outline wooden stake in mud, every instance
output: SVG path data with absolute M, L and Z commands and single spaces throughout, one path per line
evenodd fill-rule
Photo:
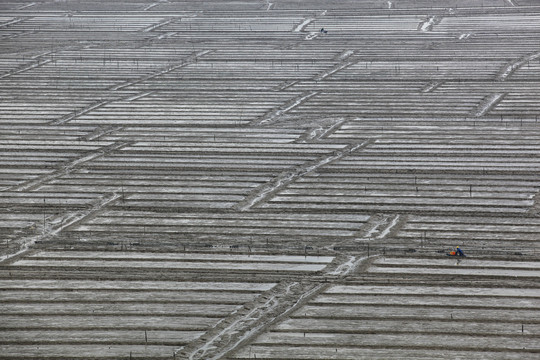
M 145 329 L 145 342 L 146 346 L 148 341 L 147 340 L 147 332 Z

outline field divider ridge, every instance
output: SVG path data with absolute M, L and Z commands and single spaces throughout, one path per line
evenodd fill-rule
M 59 234 L 63 230 L 68 227 L 78 223 L 91 216 L 123 196 L 118 191 L 111 194 L 105 194 L 101 196 L 87 209 L 81 210 L 77 212 L 69 212 L 65 214 L 56 216 L 60 223 L 58 226 L 48 228 L 44 227 L 42 234 L 21 239 L 20 243 L 19 250 L 11 254 L 7 254 L 0 258 L 0 263 L 4 263 L 7 261 L 12 261 L 32 250 L 31 245 L 48 240 Z
M 59 177 L 67 175 L 76 168 L 85 163 L 96 159 L 97 158 L 114 151 L 118 150 L 131 144 L 130 142 L 120 141 L 105 146 L 97 150 L 87 154 L 82 157 L 77 158 L 69 163 L 64 165 L 53 173 L 44 175 L 8 189 L 11 191 L 22 192 L 31 191 L 43 184 Z
M 222 321 L 214 328 L 194 342 L 185 347 L 177 350 L 182 359 L 196 360 L 207 359 L 215 360 L 224 358 L 237 349 L 243 346 L 270 327 L 288 316 L 303 306 L 330 287 L 329 279 L 334 280 L 342 279 L 353 272 L 366 269 L 367 258 L 357 258 L 353 256 L 337 256 L 324 273 L 325 282 L 289 279 L 280 283 L 275 287 L 263 294 L 252 304 L 247 304 L 230 318 Z
M 352 144 L 348 145 L 342 149 L 331 154 L 321 157 L 317 160 L 308 162 L 294 169 L 283 172 L 269 182 L 258 188 L 251 194 L 242 201 L 234 206 L 234 208 L 240 211 L 245 211 L 249 210 L 260 203 L 266 200 L 277 192 L 298 179 L 330 163 L 340 159 L 356 151 L 364 148 L 370 144 L 373 141 L 370 139 L 358 144 Z

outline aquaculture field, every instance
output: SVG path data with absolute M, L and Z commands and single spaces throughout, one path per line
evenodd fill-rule
M 524 0 L 323 0 L 81 1 L 9 0 L 0 2 L 0 359 L 407 359 L 538 359 L 540 349 L 540 2 Z M 457 245 L 468 255 L 458 259 L 445 256 Z

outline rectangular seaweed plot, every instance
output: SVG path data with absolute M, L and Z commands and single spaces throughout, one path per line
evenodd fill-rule
M 540 328 L 539 316 L 540 308 L 540 294 L 537 288 L 513 288 L 511 282 L 502 280 L 499 287 L 456 287 L 451 284 L 447 285 L 333 285 L 301 307 L 288 318 L 273 327 L 233 355 L 234 359 L 262 358 L 269 359 L 306 359 L 354 359 L 395 358 L 445 358 L 451 351 L 452 357 L 508 359 L 534 358 L 540 350 L 537 339 Z M 488 261 L 471 262 L 469 269 L 482 268 L 503 268 L 510 272 L 520 273 L 524 267 L 538 274 L 538 262 Z M 445 265 L 456 267 L 447 260 L 424 259 L 418 262 L 427 266 L 434 264 L 443 270 Z M 413 263 L 412 259 L 390 258 L 387 266 L 401 266 L 405 268 Z M 381 259 L 376 261 L 375 268 L 385 261 Z M 460 344 L 459 349 L 455 349 L 455 344 Z M 397 274 L 393 281 L 397 283 Z
M 195 340 L 220 321 L 274 287 L 273 282 L 244 282 L 237 276 L 235 281 L 182 280 L 180 274 L 177 280 L 163 280 L 163 271 L 197 271 L 211 276 L 231 269 L 246 272 L 277 272 L 279 268 L 294 272 L 312 272 L 323 268 L 332 261 L 332 257 L 256 256 L 205 254 L 139 253 L 66 251 L 42 251 L 0 268 L 6 274 L 0 282 L 2 296 L 0 300 L 0 337 L 1 359 L 52 358 L 89 358 L 120 358 L 132 356 L 146 358 L 169 358 L 175 350 Z M 61 268 L 70 269 L 61 280 L 55 279 L 54 274 Z

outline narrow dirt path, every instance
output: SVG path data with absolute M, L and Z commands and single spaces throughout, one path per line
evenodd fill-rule
M 474 112 L 473 115 L 477 117 L 479 117 L 483 116 L 487 114 L 493 109 L 503 100 L 506 95 L 506 93 L 500 93 L 498 94 L 491 94 L 485 97 Z
M 129 145 L 129 142 L 120 141 L 103 147 L 99 149 L 86 154 L 83 156 L 75 159 L 64 165 L 53 173 L 44 175 L 8 189 L 9 191 L 24 192 L 33 190 L 42 185 L 52 180 L 68 174 L 85 163 Z
M 247 211 L 270 198 L 272 196 L 291 183 L 304 176 L 315 171 L 320 168 L 330 163 L 338 160 L 352 153 L 369 145 L 372 142 L 369 140 L 362 143 L 349 145 L 341 150 L 328 155 L 326 155 L 313 162 L 309 162 L 303 165 L 280 174 L 269 182 L 258 188 L 251 194 L 235 206 L 235 209 L 242 211 Z
M 98 212 L 102 209 L 120 198 L 121 197 L 120 191 L 102 195 L 93 202 L 89 208 L 75 212 L 71 211 L 63 214 L 57 215 L 52 219 L 49 220 L 49 226 L 43 225 L 43 230 L 42 234 L 23 238 L 17 240 L 18 246 L 18 250 L 12 253 L 5 254 L 0 257 L 0 263 L 11 260 L 21 255 L 24 255 L 27 251 L 31 250 L 31 246 L 38 242 L 44 242 L 58 235 L 63 230 L 68 227 L 76 224 L 90 217 Z
M 355 256 L 338 256 L 327 268 L 326 272 L 312 281 L 307 278 L 301 279 L 288 279 L 281 282 L 273 288 L 260 296 L 254 302 L 247 304 L 241 309 L 235 312 L 228 318 L 224 319 L 197 340 L 184 347 L 177 350 L 174 355 L 181 359 L 198 360 L 215 360 L 223 358 L 258 335 L 277 322 L 282 320 L 305 304 L 310 300 L 327 289 L 332 284 L 332 280 L 339 280 L 355 271 L 366 270 L 363 264 L 368 259 L 363 257 L 359 258 Z
M 521 67 L 529 62 L 540 58 L 540 52 L 535 52 L 515 60 L 507 64 L 499 73 L 496 78 L 496 80 L 503 81 L 507 79 L 517 70 L 521 68 Z
M 280 117 L 284 115 L 289 111 L 300 105 L 311 98 L 320 92 L 315 91 L 310 92 L 306 92 L 301 94 L 295 98 L 290 100 L 284 104 L 278 107 L 271 110 L 261 118 L 254 121 L 250 124 L 252 126 L 269 125 L 277 121 Z

